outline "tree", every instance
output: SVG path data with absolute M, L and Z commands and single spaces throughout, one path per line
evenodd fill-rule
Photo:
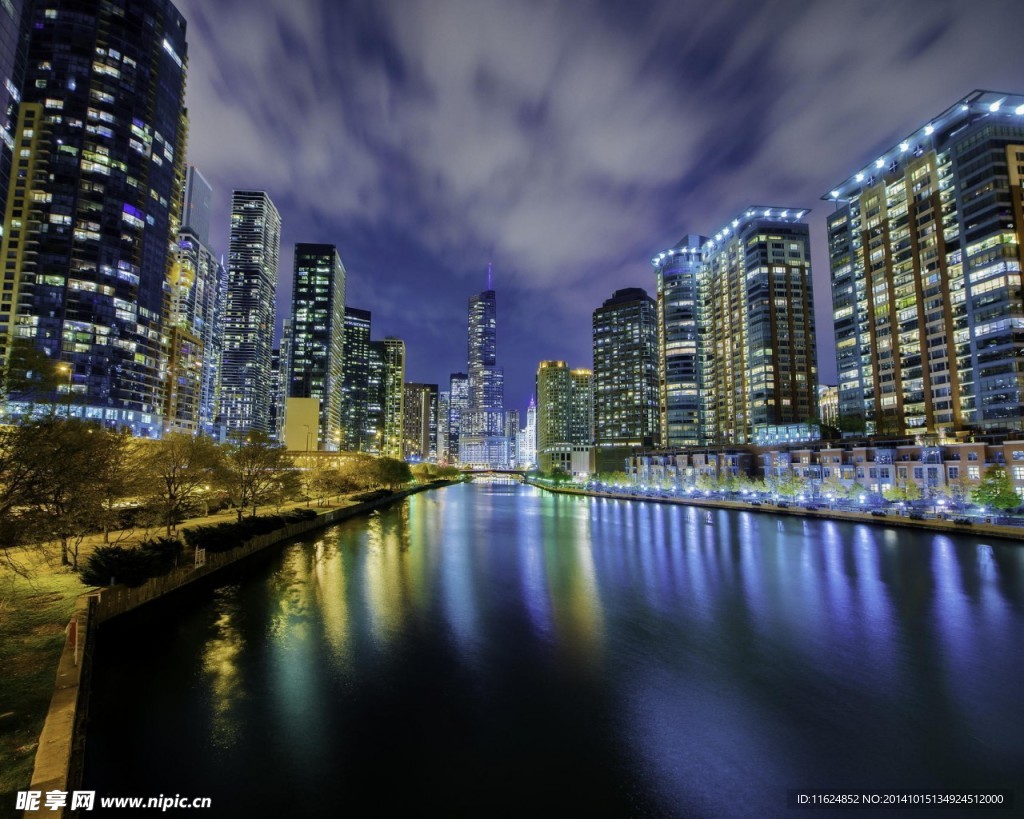
M 403 461 L 388 457 L 379 457 L 374 463 L 374 475 L 375 483 L 386 486 L 393 491 L 400 486 L 412 481 L 412 475 L 409 465 Z
M 51 416 L 19 425 L 19 430 L 24 439 L 18 449 L 29 474 L 25 503 L 37 512 L 36 538 L 43 541 L 56 540 L 60 545 L 61 563 L 77 570 L 80 544 L 86 534 L 104 527 L 107 498 L 118 495 L 124 464 L 121 459 L 123 450 L 120 436 L 92 423 Z
M 159 508 L 169 537 L 176 526 L 196 500 L 220 474 L 223 458 L 220 448 L 209 438 L 201 436 L 191 436 L 181 433 L 171 433 L 159 441 L 147 444 L 140 457 L 143 470 Z
M 1016 508 L 1021 505 L 1021 498 L 1017 495 L 1012 482 L 1003 466 L 993 466 L 988 468 L 982 478 L 980 485 L 973 490 L 972 495 L 973 502 L 982 506 L 989 507 L 1000 510 L 1007 510 Z
M 55 397 L 61 384 L 66 382 L 67 374 L 62 374 L 59 368 L 61 365 L 36 346 L 29 338 L 14 338 L 11 343 L 7 358 L 7 365 L 0 377 L 0 391 L 6 396 L 15 396 L 22 400 L 33 403 L 43 398 L 55 405 Z M 65 363 L 63 367 L 71 367 Z
M 249 433 L 245 439 L 230 446 L 223 464 L 221 480 L 238 512 L 238 521 L 242 519 L 244 510 L 250 507 L 254 517 L 260 505 L 281 501 L 288 492 L 297 494 L 298 488 L 297 474 L 290 477 L 284 473 L 294 472 L 294 468 L 285 454 L 283 447 L 272 442 L 265 433 L 254 430 Z

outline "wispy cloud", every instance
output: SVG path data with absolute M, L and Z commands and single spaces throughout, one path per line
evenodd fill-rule
M 945 0 L 826 2 L 616 3 L 465 0 L 431 2 L 182 2 L 190 27 L 190 157 L 221 190 L 222 204 L 232 187 L 266 187 L 283 210 L 286 238 L 339 242 L 358 291 L 383 315 L 401 323 L 403 335 L 430 347 L 428 379 L 462 366 L 464 333 L 438 334 L 437 325 L 462 321 L 466 294 L 478 285 L 487 259 L 495 258 L 516 319 L 539 319 L 530 327 L 506 326 L 511 380 L 520 393 L 538 359 L 561 355 L 583 364 L 589 360 L 589 313 L 617 286 L 654 284 L 646 259 L 687 232 L 712 231 L 751 202 L 813 207 L 820 325 L 830 327 L 821 193 L 878 151 L 976 86 L 1020 90 L 1024 58 L 1018 42 L 1024 4 L 983 0 L 966 4 Z M 417 309 L 399 308 L 393 293 L 408 293 Z M 345 256 L 346 244 L 358 249 L 358 259 Z M 822 339 L 828 373 L 831 344 Z

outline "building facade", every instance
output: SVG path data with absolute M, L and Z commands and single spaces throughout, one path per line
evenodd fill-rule
M 594 443 L 597 472 L 622 470 L 622 458 L 636 447 L 656 445 L 658 437 L 657 324 L 655 301 L 642 288 L 627 288 L 617 291 L 593 312 L 593 339 Z
M 288 398 L 315 398 L 320 400 L 319 450 L 336 451 L 341 447 L 345 325 L 345 288 L 346 272 L 335 245 L 297 243 L 294 252 L 294 272 L 292 296 L 290 360 L 288 374 Z
M 438 408 L 439 396 L 438 385 L 407 382 L 405 388 L 403 413 L 404 441 L 404 456 L 407 460 L 436 462 L 438 455 L 437 448 L 438 434 Z
M 689 234 L 671 248 L 660 253 L 652 259 L 657 279 L 658 375 L 659 431 L 661 444 L 666 447 L 696 446 L 703 443 L 702 380 L 700 345 L 701 338 L 700 281 L 703 247 L 708 241 L 707 237 Z
M 186 177 L 185 200 L 192 203 L 191 221 L 179 231 L 170 278 L 169 344 L 165 429 L 214 435 L 219 395 L 219 381 L 222 346 L 222 324 L 227 285 L 226 271 L 209 245 L 209 206 L 212 190 L 194 166 L 189 166 Z M 194 398 L 190 401 L 182 401 L 186 385 Z
M 704 443 L 724 446 L 814 434 L 808 425 L 817 413 L 817 374 L 809 229 L 804 220 L 807 210 L 758 206 L 749 209 L 715 234 L 704 246 L 700 284 L 701 314 L 701 379 L 704 386 Z
M 168 0 L 99 5 L 84 14 L 72 0 L 25 6 L 29 34 L 25 75 L 14 138 L 17 168 L 12 172 L 5 212 L 7 232 L 3 239 L 4 290 L 0 304 L 0 364 L 4 364 L 11 338 L 24 339 L 67 368 L 70 380 L 64 387 L 69 414 L 131 429 L 137 435 L 156 436 L 162 433 L 167 349 L 167 286 L 180 219 L 187 129 L 184 102 L 187 49 L 184 18 Z M 19 412 L 16 399 L 7 408 Z
M 593 449 L 592 426 L 592 381 L 589 370 L 570 370 L 565 361 L 543 361 L 539 364 L 536 379 L 535 436 L 536 444 L 535 457 L 538 468 L 545 473 L 560 470 L 578 477 L 593 471 L 591 457 Z
M 404 458 L 404 422 L 405 372 L 406 350 L 404 341 L 396 337 L 388 336 L 381 342 L 382 350 L 381 396 L 382 400 L 382 426 L 380 454 L 389 457 L 400 459 Z
M 448 445 L 449 459 L 451 463 L 459 463 L 460 451 L 460 435 L 464 418 L 469 402 L 469 379 L 466 373 L 450 373 L 449 388 L 448 431 Z
M 233 437 L 245 435 L 250 429 L 272 434 L 269 428 L 271 385 L 270 360 L 275 324 L 275 303 L 280 245 L 280 216 L 268 194 L 261 191 L 235 190 L 232 197 L 227 293 L 224 317 L 224 338 L 221 372 L 221 411 L 227 435 Z
M 369 405 L 371 312 L 351 307 L 346 307 L 344 322 L 344 359 L 342 397 L 342 448 L 349 451 L 370 451 L 374 431 L 369 419 Z
M 1024 96 L 977 90 L 926 123 L 822 197 L 836 204 L 828 225 L 839 382 L 839 413 L 845 427 L 885 435 L 931 433 L 946 437 L 971 429 L 992 433 L 1021 431 L 1024 420 L 1024 298 L 1020 282 L 1024 213 L 1021 202 L 1024 173 Z
M 460 419 L 459 440 L 459 461 L 465 465 L 483 467 L 505 467 L 508 463 L 508 441 L 505 435 L 504 410 L 504 370 L 496 365 L 496 298 L 494 289 L 488 289 L 470 297 L 468 309 L 468 399 L 467 406 Z M 490 283 L 490 269 L 487 277 Z

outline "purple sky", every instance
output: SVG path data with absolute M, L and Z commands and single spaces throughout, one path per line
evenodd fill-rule
M 487 263 L 493 259 L 498 303 L 498 360 L 506 369 L 506 404 L 524 408 L 540 359 L 565 359 L 573 366 L 591 366 L 590 319 L 593 309 L 619 287 L 636 286 L 655 292 L 650 257 L 688 233 L 713 233 L 750 204 L 810 208 L 821 378 L 831 382 L 835 369 L 824 218 L 830 207 L 821 194 L 976 87 L 1024 93 L 1024 3 L 1019 0 L 882 0 L 775 2 L 570 2 L 503 0 L 289 0 L 177 0 L 188 22 L 190 135 L 188 156 L 214 187 L 213 244 L 226 253 L 229 196 L 232 188 L 266 189 L 282 213 L 283 233 L 278 325 L 288 308 L 294 242 L 335 242 L 348 270 L 348 304 L 373 311 L 374 336 L 400 335 L 408 344 L 407 380 L 446 383 L 449 372 L 466 368 L 466 299 L 485 286 Z

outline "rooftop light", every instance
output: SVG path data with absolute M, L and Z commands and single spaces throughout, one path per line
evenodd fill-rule
M 899 147 L 901 152 L 906 152 L 909 148 L 909 143 L 905 141 L 901 142 Z
M 841 193 L 837 190 L 833 190 L 830 192 L 830 196 L 837 199 Z
M 763 215 L 768 218 L 771 214 L 771 210 L 766 208 Z
M 934 133 L 934 129 L 933 125 L 929 124 L 927 125 L 926 125 L 924 130 L 926 135 L 930 135 Z
M 1015 109 L 1014 113 L 1018 115 L 1024 115 L 1024 104 L 1022 104 Z
M 855 177 L 855 181 L 860 182 L 864 181 L 864 174 L 862 173 L 858 173 Z
M 989 105 L 989 112 L 997 112 L 1000 108 L 1003 100 L 997 100 Z

